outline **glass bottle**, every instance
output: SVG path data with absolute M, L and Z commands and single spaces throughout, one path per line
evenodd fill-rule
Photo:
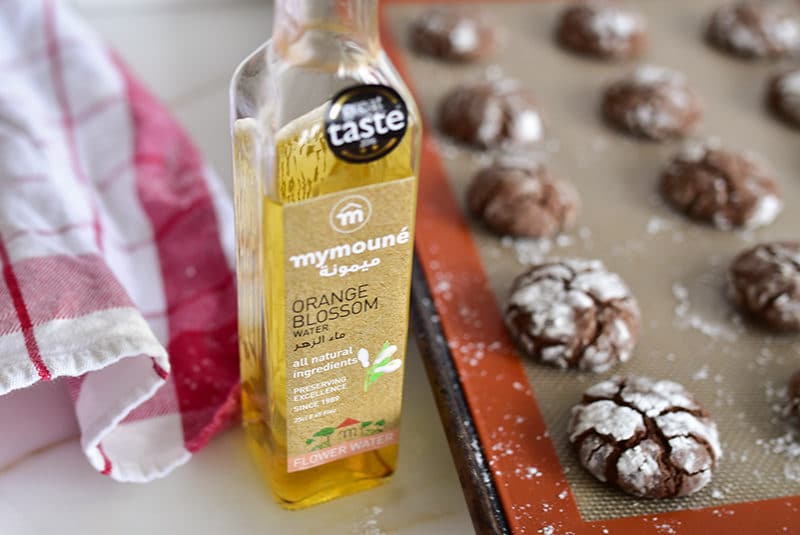
M 380 484 L 395 472 L 406 337 L 421 128 L 418 112 L 408 90 L 380 46 L 377 0 L 276 0 L 273 38 L 242 62 L 231 83 L 231 105 L 237 245 L 237 266 L 243 421 L 250 446 L 279 503 L 289 509 L 302 508 Z

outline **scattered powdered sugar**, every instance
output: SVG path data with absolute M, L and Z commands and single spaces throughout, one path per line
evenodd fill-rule
M 675 317 L 675 322 L 680 330 L 693 329 L 713 339 L 721 339 L 730 342 L 736 341 L 738 337 L 738 333 L 731 326 L 705 318 L 698 313 L 693 311 L 689 297 L 688 288 L 676 282 L 672 287 L 673 297 L 676 299 L 677 303 L 674 309 Z
M 644 241 L 637 239 L 629 239 L 616 244 L 611 248 L 611 255 L 616 256 L 620 256 L 628 258 L 639 256 L 646 252 L 646 244 Z
M 515 469 L 515 475 L 519 476 L 524 479 L 530 480 L 536 477 L 540 477 L 544 474 L 537 468 L 532 466 L 527 466 L 529 467 Z
M 603 381 L 594 385 L 585 391 L 585 395 L 593 397 L 602 397 L 611 398 L 618 392 L 619 388 L 618 384 L 613 380 L 611 381 Z
M 555 237 L 555 242 L 558 247 L 568 247 L 574 244 L 575 240 L 572 236 L 566 234 L 562 234 Z
M 565 233 L 560 234 L 554 238 L 517 238 L 510 236 L 506 236 L 500 239 L 501 246 L 507 249 L 512 249 L 518 262 L 524 265 L 528 265 L 539 264 L 546 260 L 554 248 L 568 248 L 574 246 L 579 238 L 586 248 L 591 248 L 591 230 L 587 227 L 582 227 L 578 229 L 577 236 Z
M 683 74 L 672 69 L 660 66 L 650 65 L 642 65 L 635 70 L 630 78 L 632 82 L 638 85 L 645 86 L 659 85 L 663 84 L 668 85 L 682 85 L 686 82 Z
M 660 524 L 655 524 L 654 527 L 658 533 L 668 535 L 675 535 L 678 533 L 673 525 L 668 523 L 662 523 Z
M 560 139 L 553 137 L 546 140 L 544 146 L 545 144 L 545 149 L 548 153 L 553 154 L 558 153 L 561 147 Z
M 451 142 L 448 138 L 444 137 L 439 140 L 439 149 L 440 153 L 445 159 L 452 160 L 459 159 L 464 157 L 465 152 L 462 147 Z
M 676 227 L 672 221 L 657 217 L 658 216 L 652 216 L 648 221 L 646 225 L 646 233 L 653 235 L 673 230 Z
M 706 364 L 692 375 L 692 379 L 696 381 L 708 379 L 709 375 L 709 368 L 707 364 Z
M 786 463 L 784 466 L 784 476 L 787 480 L 795 482 L 800 482 L 800 462 L 795 462 L 791 463 Z
M 780 455 L 784 460 L 783 475 L 789 481 L 800 483 L 800 433 L 794 429 L 789 429 L 783 435 L 769 439 L 758 439 L 755 443 L 770 453 L 776 455 Z
M 519 238 L 517 239 L 508 236 L 501 238 L 501 246 L 508 248 L 513 248 L 518 261 L 522 264 L 536 264 L 541 262 L 546 258 L 552 247 L 552 243 L 550 239 Z
M 385 535 L 386 532 L 379 527 L 377 518 L 383 513 L 383 509 L 378 506 L 372 506 L 369 510 L 365 519 L 354 526 L 351 531 L 353 534 L 366 535 Z
M 609 143 L 608 139 L 602 136 L 596 136 L 591 140 L 590 145 L 592 151 L 599 153 L 605 152 L 608 149 Z
M 800 428 L 792 422 L 786 427 L 784 434 L 766 439 L 760 438 L 756 440 L 756 444 L 772 455 L 777 455 L 783 458 L 783 475 L 786 480 L 795 483 L 800 483 Z M 775 417 L 779 422 L 791 416 L 787 386 L 776 388 L 769 380 L 765 384 L 765 396 Z

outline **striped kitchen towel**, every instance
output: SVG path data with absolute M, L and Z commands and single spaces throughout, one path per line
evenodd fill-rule
M 0 0 L 0 337 L 0 468 L 53 441 L 79 435 L 85 454 L 93 468 L 120 481 L 146 481 L 162 475 L 181 464 L 238 416 L 238 367 L 231 203 L 192 143 L 163 106 L 140 85 L 101 40 L 59 0 Z

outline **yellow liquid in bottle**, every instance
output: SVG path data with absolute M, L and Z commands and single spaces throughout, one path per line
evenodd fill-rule
M 291 122 L 278 132 L 275 143 L 275 173 L 273 182 L 260 198 L 261 207 L 251 198 L 237 198 L 237 225 L 253 224 L 259 212 L 263 215 L 260 231 L 239 235 L 239 248 L 262 255 L 239 267 L 240 335 L 243 417 L 249 444 L 278 502 L 287 509 L 299 509 L 379 485 L 395 472 L 398 448 L 394 445 L 359 454 L 306 470 L 289 473 L 287 469 L 287 408 L 285 324 L 284 250 L 283 205 L 358 187 L 408 178 L 416 174 L 418 131 L 414 116 L 410 116 L 408 130 L 398 147 L 383 158 L 364 164 L 352 164 L 337 158 L 329 148 L 324 136 L 323 106 Z M 256 141 L 246 128 L 236 128 L 235 147 L 237 195 L 253 195 L 253 189 L 246 191 L 246 185 L 258 182 L 256 167 L 252 164 Z M 263 318 L 259 310 L 263 302 Z

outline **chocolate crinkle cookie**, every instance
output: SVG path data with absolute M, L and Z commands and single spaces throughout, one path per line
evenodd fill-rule
M 573 407 L 568 430 L 570 441 L 577 452 L 581 464 L 596 478 L 635 496 L 654 499 L 684 496 L 698 491 L 708 484 L 722 454 L 716 425 L 709 415 L 682 385 L 668 380 L 657 381 L 646 377 L 632 376 L 628 377 L 615 377 L 589 388 L 584 394 L 581 403 Z
M 800 331 L 800 242 L 770 242 L 760 244 L 741 253 L 732 262 L 729 273 L 730 284 L 735 301 L 748 315 L 763 324 L 779 331 Z
M 410 30 L 410 38 L 412 47 L 419 53 L 437 58 L 451 61 L 468 62 L 481 60 L 489 56 L 494 52 L 496 40 L 493 27 L 477 12 L 462 10 L 433 9 L 424 13 L 412 23 Z
M 737 228 L 754 228 L 771 224 L 782 210 L 781 196 L 776 181 L 763 165 L 752 157 L 720 148 L 716 142 L 686 144 L 684 148 L 670 163 L 662 174 L 661 191 L 665 200 L 678 210 L 694 219 L 709 223 L 722 230 Z
M 557 41 L 565 48 L 579 54 L 604 59 L 628 59 L 640 56 L 646 47 L 647 38 L 645 18 L 638 13 L 607 1 L 592 1 L 575 4 L 566 8 L 561 15 L 556 32 Z
M 637 137 L 654 140 L 661 140 L 684 137 L 689 134 L 702 117 L 702 105 L 698 96 L 688 85 L 683 74 L 667 68 L 652 66 L 642 66 L 626 77 L 610 85 L 603 96 L 602 112 L 606 121 L 615 128 Z
M 630 358 L 637 341 L 640 327 L 640 314 L 636 301 L 621 277 L 608 271 L 600 261 L 592 260 L 567 259 L 548 261 L 531 267 L 514 281 L 506 308 L 505 319 L 512 337 L 526 354 L 538 361 L 559 367 L 596 372 L 603 372 Z
M 707 26 L 706 37 L 711 44 L 720 49 L 741 57 L 750 58 L 776 58 L 796 54 L 800 49 L 800 21 L 794 8 L 790 8 L 787 2 L 745 0 L 721 6 L 713 12 Z
M 800 128 L 800 68 L 794 68 L 774 76 L 770 81 L 768 91 L 768 104 L 771 110 L 779 117 L 788 123 L 796 127 Z
M 500 235 L 535 237 L 550 237 L 573 225 L 577 217 L 580 202 L 577 190 L 567 181 L 553 178 L 543 165 L 517 165 L 502 163 L 496 163 L 479 171 L 474 177 L 467 193 L 467 203 L 472 214 L 481 219 L 486 226 L 493 232 Z
M 458 87 L 446 95 L 440 105 L 438 118 L 440 128 L 445 134 L 462 143 L 481 149 L 496 148 L 506 145 L 524 145 L 539 141 L 543 136 L 543 123 L 533 95 L 515 80 L 509 79 L 499 79 Z

